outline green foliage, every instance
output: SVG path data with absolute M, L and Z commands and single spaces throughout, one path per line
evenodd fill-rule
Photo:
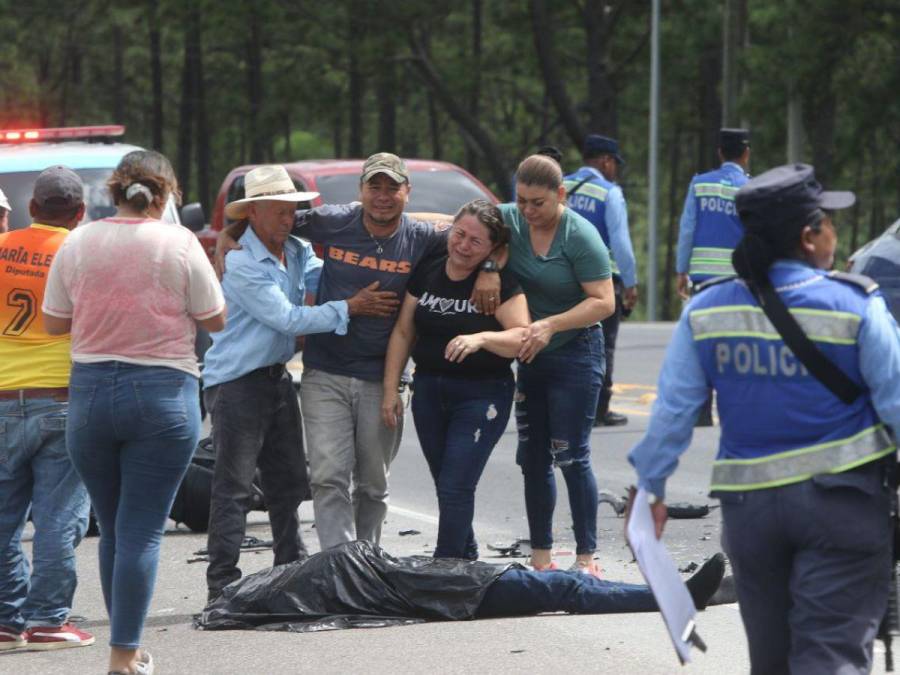
M 543 142 L 561 147 L 569 170 L 580 162 L 578 143 L 566 131 L 543 76 L 532 26 L 532 0 L 403 1 L 343 0 L 329 3 L 289 0 L 218 2 L 211 0 L 34 0 L 25 4 L 0 1 L 0 127 L 26 127 L 118 122 L 128 125 L 127 141 L 150 147 L 154 127 L 150 32 L 159 21 L 162 74 L 162 150 L 174 160 L 186 151 L 182 138 L 190 138 L 188 200 L 196 199 L 201 160 L 207 163 L 212 194 L 230 168 L 243 163 L 349 155 L 355 137 L 363 157 L 393 140 L 395 150 L 407 156 L 436 157 L 466 166 L 502 195 L 517 162 Z M 803 159 L 814 163 L 827 184 L 857 190 L 861 204 L 843 218 L 842 256 L 900 216 L 900 40 L 900 4 L 895 0 L 747 0 L 748 40 L 739 53 L 740 119 L 753 130 L 753 173 L 786 161 L 787 104 L 792 86 L 802 107 L 805 132 Z M 563 4 L 545 1 L 553 54 L 567 95 L 586 130 L 618 135 L 629 164 L 623 178 L 642 279 L 646 275 L 649 66 L 649 3 L 614 0 L 583 0 Z M 662 75 L 659 163 L 660 175 L 659 271 L 663 275 L 689 178 L 716 164 L 714 140 L 721 115 L 723 2 L 664 0 L 661 25 Z M 185 48 L 199 43 L 206 127 L 199 129 L 197 102 L 183 108 Z M 423 58 L 469 119 L 456 116 L 423 77 Z M 610 89 L 601 102 L 592 94 L 588 68 L 600 69 Z M 605 26 L 596 53 L 588 53 L 588 19 L 591 15 Z M 589 128 L 598 103 L 607 107 L 604 128 Z M 493 156 L 473 141 L 473 127 L 492 142 Z M 473 35 L 480 10 L 480 53 Z M 679 303 L 660 302 L 671 318 Z M 203 152 L 197 142 L 201 132 L 209 147 Z

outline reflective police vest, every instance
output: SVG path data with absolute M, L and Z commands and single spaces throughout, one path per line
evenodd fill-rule
M 576 192 L 568 197 L 568 206 L 595 226 L 609 251 L 611 270 L 612 274 L 619 275 L 620 271 L 613 257 L 605 216 L 606 199 L 609 192 L 616 184 L 609 181 L 597 170 L 591 167 L 581 167 L 578 171 L 564 178 L 563 184 L 568 192 L 580 184 Z M 582 183 L 585 178 L 589 179 Z
M 827 358 L 864 389 L 864 393 L 848 406 L 808 372 L 785 344 L 742 280 L 730 280 L 710 286 L 695 297 L 688 309 L 690 327 L 705 375 L 716 391 L 721 430 L 719 451 L 714 465 L 711 490 L 727 491 L 761 489 L 803 481 L 816 474 L 842 472 L 891 453 L 895 446 L 877 416 L 859 369 L 858 333 L 869 299 L 864 289 L 851 283 L 830 278 L 823 272 L 776 262 L 769 274 L 784 303 L 806 333 Z
M 732 252 L 743 235 L 743 229 L 737 214 L 734 197 L 737 191 L 749 179 L 742 169 L 734 163 L 726 162 L 719 169 L 696 176 L 691 185 L 695 206 L 696 220 L 688 272 L 692 282 L 697 283 L 713 277 L 732 275 L 734 271 L 731 261 Z

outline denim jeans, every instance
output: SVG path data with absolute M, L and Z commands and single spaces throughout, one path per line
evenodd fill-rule
M 506 428 L 511 408 L 514 386 L 511 373 L 501 378 L 483 379 L 416 373 L 412 411 L 418 438 L 436 485 L 439 509 L 439 525 L 435 557 L 478 559 L 478 550 L 472 527 L 476 486 L 490 455 Z
M 242 576 L 237 565 L 246 528 L 246 516 L 251 506 L 251 486 L 258 466 L 273 536 L 274 565 L 287 564 L 306 556 L 299 529 L 300 524 L 297 510 L 302 500 L 310 497 L 303 443 L 300 412 L 296 394 L 289 373 L 271 374 L 259 369 L 227 382 L 209 388 L 203 394 L 212 418 L 212 436 L 216 459 L 213 478 L 208 537 L 209 565 L 207 569 L 208 590 L 214 594 Z
M 389 468 L 398 451 L 402 434 L 402 423 L 392 430 L 383 423 L 381 412 L 383 390 L 381 382 L 368 381 L 309 368 L 305 370 L 301 382 L 301 406 L 305 429 L 316 529 L 322 551 L 356 539 L 378 543 L 387 512 L 389 492 L 388 484 Z
M 576 337 L 553 351 L 540 353 L 530 364 L 520 364 L 517 375 L 516 418 L 519 435 L 517 459 L 524 476 L 526 509 L 532 548 L 551 549 L 553 544 L 552 525 L 556 499 L 555 466 L 561 470 L 568 489 L 577 554 L 593 553 L 596 548 L 596 519 L 598 504 L 597 486 L 591 463 L 589 440 L 603 378 L 604 351 L 602 333 L 599 325 L 580 331 Z
M 86 532 L 90 505 L 85 487 L 75 470 L 66 451 L 65 430 L 67 403 L 48 398 L 0 401 L 0 625 L 19 631 L 32 626 L 57 626 L 64 623 L 70 611 L 76 585 L 75 549 Z M 30 506 L 34 526 L 33 549 L 31 567 L 21 545 L 21 537 Z
M 648 586 L 602 580 L 584 573 L 558 570 L 546 571 L 535 571 L 511 568 L 500 576 L 488 587 L 476 613 L 477 618 L 531 615 L 543 612 L 556 612 L 563 611 L 571 613 L 595 614 L 657 611 L 658 606 Z
M 137 649 L 155 584 L 161 539 L 173 500 L 195 449 L 200 429 L 198 378 L 176 369 L 135 365 L 113 361 L 91 364 L 74 363 L 70 385 L 70 406 L 65 437 L 74 465 L 87 486 L 100 530 L 99 555 L 101 585 L 111 627 L 110 645 L 126 649 Z

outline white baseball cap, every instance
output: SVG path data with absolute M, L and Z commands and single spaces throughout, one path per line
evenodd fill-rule
M 8 211 L 12 211 L 9 201 L 6 196 L 1 187 L 0 189 L 0 208 L 4 208 Z

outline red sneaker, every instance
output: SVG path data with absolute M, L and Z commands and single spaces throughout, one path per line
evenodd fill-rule
M 93 635 L 76 627 L 69 622 L 60 626 L 37 626 L 26 629 L 25 636 L 28 649 L 38 651 L 60 649 L 88 646 L 94 643 L 95 639 Z
M 27 646 L 27 640 L 25 635 L 5 626 L 0 626 L 0 651 L 11 650 L 21 648 Z

